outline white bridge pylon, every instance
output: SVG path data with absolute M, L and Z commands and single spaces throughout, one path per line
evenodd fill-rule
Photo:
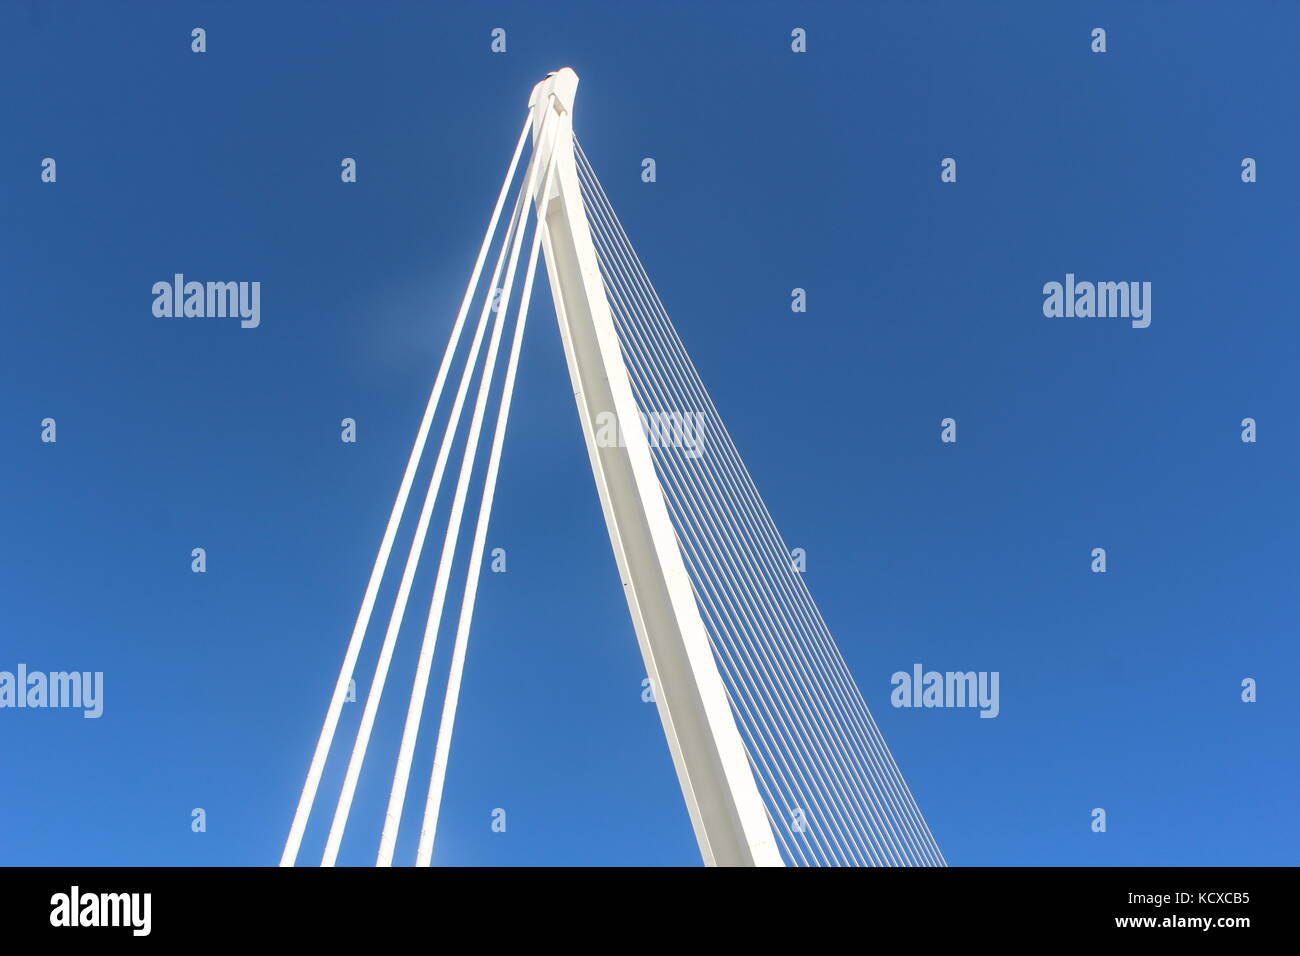
M 367 586 L 281 858 L 281 866 L 295 865 L 399 527 L 474 304 L 480 305 L 349 758 L 320 863 L 335 864 L 432 516 L 476 374 L 478 380 L 378 845 L 376 866 L 393 863 L 430 676 L 486 413 L 495 391 L 497 412 L 482 483 L 415 861 L 430 866 L 484 548 L 539 252 L 544 259 L 584 439 L 629 611 L 701 856 L 706 865 L 944 864 L 937 846 L 800 576 L 637 256 L 572 132 L 577 75 L 566 67 L 537 84 L 434 383 Z M 673 423 L 694 422 L 710 436 L 707 453 L 696 442 L 689 451 L 644 427 L 648 417 L 664 414 Z M 495 239 L 528 140 L 533 147 L 499 243 Z M 514 321 L 504 376 L 495 382 L 501 342 Z M 512 293 L 530 225 L 531 239 L 518 302 Z M 492 248 L 498 251 L 489 283 L 480 284 Z M 611 419 L 619 440 L 608 440 Z

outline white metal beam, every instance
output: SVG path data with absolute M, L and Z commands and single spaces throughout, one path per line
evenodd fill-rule
M 595 481 L 634 627 L 693 827 L 706 865 L 783 865 L 697 604 L 645 435 L 612 318 L 578 182 L 572 135 L 572 111 L 578 76 L 566 67 L 537 84 L 531 97 L 535 157 L 553 153 L 554 171 L 550 189 L 534 197 L 545 228 L 543 249 L 571 379 Z M 597 442 L 596 416 L 612 411 L 625 441 L 610 448 Z

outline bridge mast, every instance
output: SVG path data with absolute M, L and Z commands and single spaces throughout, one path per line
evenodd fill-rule
M 566 67 L 541 81 L 532 92 L 534 155 L 555 164 L 549 194 L 533 196 L 544 226 L 543 251 L 581 424 L 604 516 L 636 634 L 689 814 L 706 865 L 783 865 L 691 584 L 645 434 L 609 306 L 579 185 L 572 135 L 572 112 L 578 76 Z M 623 441 L 610 448 L 597 441 L 597 415 L 613 412 Z

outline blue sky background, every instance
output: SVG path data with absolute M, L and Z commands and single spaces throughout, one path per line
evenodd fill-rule
M 1300 335 L 1297 331 L 1296 3 L 864 4 L 6 3 L 0 6 L 0 258 L 3 286 L 0 669 L 104 671 L 105 713 L 0 710 L 0 864 L 269 864 L 276 863 L 396 485 L 532 84 L 567 64 L 582 76 L 574 124 L 789 544 L 808 550 L 808 582 L 949 861 L 954 864 L 1296 864 L 1298 588 Z M 548 295 L 538 290 L 488 545 L 508 549 L 508 573 L 484 574 L 435 861 L 444 864 L 698 864 L 698 855 L 654 709 L 639 699 L 643 672 L 586 460 Z M 430 557 L 418 582 L 340 862 L 372 862 L 433 571 Z M 153 318 L 151 285 L 177 271 L 195 279 L 262 281 L 262 324 Z M 1000 671 L 1002 712 L 891 709 L 889 675 L 919 662 L 928 669 Z M 1152 281 L 1153 324 L 1043 317 L 1041 286 L 1069 272 L 1083 279 Z M 411 862 L 449 640 L 440 653 L 397 862 Z M 361 704 L 349 704 L 301 861 L 316 862 Z M 366 687 L 397 577 L 394 569 L 357 675 Z M 341 157 L 358 158 L 359 183 L 339 182 Z M 339 442 L 341 418 L 359 421 L 358 445 Z M 1259 183 L 1239 181 L 1243 156 L 1259 160 Z M 1091 548 L 1107 548 L 1108 573 L 1089 573 Z M 508 53 L 489 53 L 489 30 L 508 30 Z M 939 161 L 958 159 L 958 183 L 939 183 Z M 1259 703 L 1239 701 L 1242 678 L 1259 680 Z M 808 54 L 788 50 L 793 27 L 808 29 Z M 58 444 L 38 440 L 43 417 L 58 419 Z M 208 573 L 190 573 L 191 548 L 207 548 Z M 38 181 L 44 156 L 58 159 L 58 183 Z M 207 28 L 208 53 L 190 53 L 192 27 Z M 958 420 L 958 444 L 938 440 L 943 417 Z M 1089 831 L 1092 807 L 1109 811 L 1108 833 Z M 1108 29 L 1109 52 L 1089 52 L 1094 26 Z M 808 313 L 790 313 L 794 286 L 808 289 Z M 1245 416 L 1259 421 L 1256 445 L 1238 439 Z M 658 182 L 639 181 L 642 157 L 657 159 Z M 207 810 L 207 833 L 190 832 L 192 808 Z M 508 811 L 506 834 L 488 827 L 495 807 Z

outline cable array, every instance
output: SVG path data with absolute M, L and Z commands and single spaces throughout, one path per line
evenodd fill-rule
M 946 865 L 942 854 L 734 444 L 591 165 L 575 138 L 579 182 L 608 300 L 647 437 L 699 607 L 775 834 L 787 863 L 806 865 Z

